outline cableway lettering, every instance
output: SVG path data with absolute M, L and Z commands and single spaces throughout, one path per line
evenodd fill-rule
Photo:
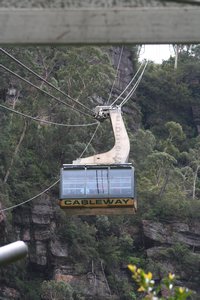
M 93 207 L 115 206 L 126 206 L 135 204 L 133 199 L 76 199 L 74 200 L 68 199 L 64 200 L 61 200 L 60 204 L 61 206 L 70 207 Z

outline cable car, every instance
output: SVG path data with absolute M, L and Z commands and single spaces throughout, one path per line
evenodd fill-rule
M 85 215 L 102 214 L 121 214 L 122 212 L 128 214 L 133 214 L 136 209 L 134 174 L 134 167 L 130 164 L 100 165 L 77 165 L 65 164 L 61 170 L 60 193 L 60 207 L 65 210 L 66 213 L 71 214 Z
M 112 149 L 104 153 L 98 154 L 84 158 L 80 158 L 74 161 L 73 164 L 64 164 L 61 169 L 60 192 L 60 198 L 59 203 L 61 208 L 69 215 L 101 215 L 132 214 L 136 212 L 137 206 L 135 191 L 135 184 L 134 167 L 128 161 L 130 146 L 128 135 L 122 118 L 120 107 L 102 106 L 97 106 L 95 110 L 96 119 L 102 120 L 110 116 L 115 139 L 115 143 Z

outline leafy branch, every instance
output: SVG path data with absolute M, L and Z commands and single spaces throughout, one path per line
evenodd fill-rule
M 158 286 L 155 285 L 155 281 L 153 280 L 153 276 L 151 272 L 145 273 L 143 269 L 139 268 L 138 268 L 134 265 L 128 265 L 128 269 L 132 272 L 132 276 L 133 280 L 137 283 L 139 287 L 138 290 L 139 292 L 143 292 L 145 295 L 143 299 L 156 300 L 187 300 L 190 295 L 192 295 L 193 292 L 187 288 L 183 287 L 179 287 L 175 286 L 175 275 L 171 273 L 166 277 L 163 278 L 161 282 Z M 162 292 L 162 290 L 165 288 L 167 296 L 163 297 L 158 295 Z

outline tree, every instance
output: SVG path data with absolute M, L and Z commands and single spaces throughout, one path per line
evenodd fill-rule
M 189 182 L 191 182 L 191 186 L 190 190 L 192 190 L 192 199 L 194 200 L 196 197 L 197 190 L 200 191 L 200 182 L 199 178 L 200 162 L 200 142 L 198 137 L 197 140 L 194 146 L 194 148 L 190 148 L 188 153 L 185 153 L 186 157 L 188 161 L 188 165 L 187 168 L 183 168 L 183 173 L 185 173 L 186 179 Z
M 12 114 L 12 122 L 7 111 L 2 111 L 1 125 L 3 125 L 1 133 L 2 157 L 1 171 L 4 183 L 9 185 L 8 193 L 12 195 L 13 202 L 18 202 L 19 194 L 21 199 L 27 199 L 38 188 L 41 192 L 41 186 L 48 185 L 55 177 L 62 163 L 71 163 L 82 152 L 94 131 L 94 127 L 71 128 L 66 127 L 45 125 L 44 123 L 26 122 L 20 117 Z M 34 71 L 63 91 L 71 97 L 81 102 L 91 109 L 96 103 L 96 97 L 104 101 L 110 84 L 114 76 L 114 70 L 111 64 L 108 54 L 108 48 L 104 47 L 49 47 L 45 48 L 39 47 L 28 47 L 23 49 L 15 47 L 6 49 L 13 55 Z M 60 103 L 56 103 L 53 99 L 29 86 L 28 84 L 1 70 L 2 80 L 2 86 L 4 89 L 8 88 L 11 81 L 16 87 L 19 92 L 17 100 L 14 106 L 15 109 L 31 116 L 54 122 L 66 124 L 80 124 L 93 122 L 92 118 L 86 116 L 75 111 Z M 27 79 L 44 90 L 71 105 L 78 106 L 72 101 L 48 86 L 24 69 L 20 67 L 5 55 L 1 54 L 3 63 L 24 78 Z M 104 134 L 107 128 L 99 129 L 99 136 Z M 8 100 L 5 105 L 14 107 Z M 94 149 L 91 145 L 88 150 L 93 153 Z

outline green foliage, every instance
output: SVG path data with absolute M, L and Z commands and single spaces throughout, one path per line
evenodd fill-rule
M 1 111 L 1 125 L 3 129 L 1 133 L 0 145 L 1 149 L 0 160 L 0 174 L 4 181 L 6 173 L 11 165 L 11 168 L 7 181 L 9 187 L 7 193 L 14 203 L 27 199 L 49 185 L 59 173 L 59 168 L 62 163 L 70 163 L 79 156 L 85 147 L 94 131 L 94 127 L 72 128 L 46 125 L 37 123 L 32 121 L 28 122 L 26 132 L 18 150 L 14 156 L 24 127 L 24 121 L 21 117 L 11 114 L 6 111 Z M 59 88 L 72 97 L 87 105 L 88 107 L 92 107 L 94 101 L 93 97 L 105 98 L 108 89 L 114 77 L 114 70 L 109 59 L 107 48 L 91 47 L 49 47 L 43 48 L 39 47 L 35 48 L 29 47 L 24 49 L 15 47 L 7 49 L 11 54 Z M 25 83 L 15 78 L 11 78 L 9 74 L 1 71 L 3 80 L 2 87 L 7 89 L 10 84 L 15 86 L 19 92 L 19 97 L 14 100 L 10 99 L 7 104 L 24 113 L 39 118 L 59 123 L 72 124 L 90 123 L 94 121 L 71 110 L 62 104 L 58 104 L 53 100 L 45 95 L 37 91 Z M 18 73 L 23 77 L 28 79 L 33 83 L 38 85 L 38 80 L 21 67 Z M 39 84 L 41 88 L 58 97 L 63 98 L 61 94 L 40 82 Z M 10 68 L 16 70 L 16 65 L 5 56 L 2 62 Z M 99 137 L 105 135 L 106 128 L 99 131 Z M 69 104 L 74 104 L 68 99 L 62 99 Z M 88 149 L 94 154 L 93 146 Z
M 166 125 L 165 125 L 169 132 L 169 139 L 171 142 L 175 140 L 181 140 L 185 138 L 185 134 L 184 133 L 181 125 L 175 122 L 171 121 L 172 122 L 167 122 Z
M 40 294 L 41 296 L 41 281 L 37 280 L 29 280 L 31 281 L 23 280 L 23 281 L 16 277 L 16 281 L 15 283 L 20 291 L 20 293 L 22 296 L 24 300 L 30 300 L 28 299 L 35 300 L 39 300 L 41 299 Z
M 152 132 L 148 130 L 144 131 L 146 130 L 139 129 L 135 134 L 130 137 L 131 147 L 131 157 L 133 157 L 134 163 L 136 166 L 142 169 L 148 155 L 150 155 L 153 151 L 156 143 L 156 139 Z
M 163 220 L 172 219 L 176 218 L 177 215 L 183 219 L 188 217 L 191 218 L 199 216 L 197 209 L 194 213 L 193 205 L 197 208 L 199 202 L 194 200 L 199 198 L 199 165 L 199 139 L 193 139 L 193 141 L 190 148 L 183 151 L 186 137 L 181 125 L 172 121 L 165 124 L 166 131 L 164 139 L 161 139 L 152 134 L 149 130 L 145 131 L 139 130 L 137 134 L 135 134 L 133 138 L 136 151 L 141 159 L 140 163 L 136 160 L 138 197 L 140 200 L 139 207 L 142 218 L 151 218 Z M 145 137 L 148 146 L 145 149 L 145 140 L 142 138 Z
M 57 282 L 57 281 L 52 280 L 50 281 L 43 281 L 41 289 L 41 295 L 42 299 L 51 300 L 64 300 L 66 299 L 73 300 L 73 290 L 71 286 L 67 283 L 61 281 Z
M 122 299 L 137 299 L 137 293 L 119 267 L 128 263 L 145 266 L 141 237 L 141 233 L 137 233 L 140 238 L 134 240 L 136 226 L 145 218 L 152 220 L 187 220 L 200 218 L 200 180 L 199 175 L 200 157 L 200 144 L 192 113 L 192 105 L 199 105 L 199 85 L 198 80 L 200 72 L 199 47 L 187 48 L 182 49 L 178 70 L 173 69 L 174 60 L 170 60 L 160 65 L 150 63 L 137 92 L 137 103 L 128 103 L 128 109 L 134 110 L 135 116 L 124 113 L 131 144 L 130 161 L 134 162 L 137 180 L 138 213 L 135 217 L 119 216 L 74 217 L 70 218 L 61 213 L 57 214 L 55 235 L 64 243 L 68 245 L 69 259 L 78 274 L 90 272 L 92 267 L 96 271 L 98 265 L 102 265 L 112 293 L 117 295 Z M 93 134 L 95 127 L 71 128 L 46 125 L 31 121 L 25 122 L 23 118 L 0 110 L 0 200 L 4 207 L 26 200 L 49 186 L 59 175 L 59 169 L 62 163 L 70 163 L 80 155 Z M 8 47 L 9 52 L 15 56 L 67 94 L 91 108 L 106 101 L 116 72 L 111 64 L 107 47 L 38 47 L 14 48 Z M 55 122 L 69 124 L 80 124 L 93 122 L 93 120 L 58 103 L 1 70 L 1 89 L 15 85 L 20 95 L 14 104 L 13 99 L 7 99 L 6 105 L 33 116 Z M 177 262 L 180 274 L 183 268 L 187 269 L 193 281 L 199 276 L 195 269 L 195 257 L 182 245 L 175 245 L 162 255 Z M 110 122 L 105 120 L 84 156 L 109 150 L 114 142 L 111 130 Z M 40 282 L 25 279 L 26 267 L 23 275 L 19 268 L 13 272 L 15 278 L 11 285 L 17 288 L 24 297 L 35 300 L 39 299 Z M 44 298 L 57 297 L 74 297 L 74 299 L 85 299 L 80 286 L 80 292 L 75 293 L 68 284 L 45 281 L 42 286 L 42 294 Z M 73 102 L 47 86 L 21 68 L 17 72 L 21 75 L 48 92 L 73 105 Z M 13 164 L 7 182 L 3 182 L 25 126 L 25 135 L 13 160 Z M 16 71 L 16 65 L 4 56 L 1 63 Z M 135 132 L 134 121 L 139 122 L 142 115 L 142 122 L 135 127 L 142 127 Z M 58 196 L 58 188 L 51 191 Z M 158 263 L 155 268 L 163 269 Z M 7 276 L 11 278 L 12 270 Z M 12 228 L 9 234 L 13 234 Z
M 95 234 L 96 236 L 96 229 L 94 225 L 89 225 L 86 221 L 82 221 L 81 219 L 77 217 L 70 219 L 63 217 L 65 218 L 62 223 L 60 221 L 60 226 L 57 230 L 57 234 L 61 240 L 67 242 L 69 246 L 69 250 L 73 258 L 74 262 L 75 262 L 81 257 L 82 262 L 86 265 L 84 266 L 87 267 L 88 263 L 98 258 L 98 255 Z
M 115 294 L 117 294 L 120 298 L 120 300 L 135 300 L 137 299 L 136 294 L 133 287 L 132 287 L 127 279 L 123 279 L 122 281 L 122 276 L 118 277 L 120 276 L 116 274 L 111 274 L 113 275 L 108 276 L 109 285 L 111 286 Z
M 139 93 L 138 98 L 141 104 L 141 108 L 143 115 L 143 123 L 145 127 L 151 130 L 159 136 L 161 137 L 163 133 L 164 129 L 164 124 L 169 121 L 179 122 L 185 128 L 187 128 L 188 132 L 193 132 L 193 122 L 192 122 L 190 109 L 191 93 L 186 83 L 179 80 L 178 75 L 174 72 L 173 68 L 167 68 L 164 64 L 160 66 L 151 64 L 149 66 L 139 87 Z
M 190 279 L 187 281 L 191 282 L 195 282 L 198 283 L 200 279 L 200 275 L 197 266 L 200 260 L 200 257 L 198 253 L 192 253 L 188 246 L 180 243 L 177 243 L 167 249 L 168 257 L 171 259 L 176 261 L 178 265 L 178 270 L 185 270 L 186 276 Z
M 135 264 L 133 265 L 140 266 L 138 265 L 143 266 L 145 265 L 145 258 L 144 257 L 140 257 L 130 256 L 128 259 L 128 263 L 131 264 Z
M 175 275 L 170 273 L 167 277 L 164 277 L 157 287 L 155 281 L 151 272 L 145 273 L 143 269 L 139 268 L 138 268 L 134 265 L 128 265 L 129 270 L 131 271 L 133 280 L 139 285 L 138 292 L 142 292 L 144 296 L 143 300 L 145 299 L 154 300 L 187 300 L 194 293 L 188 289 L 189 288 L 175 286 Z M 167 295 L 163 297 L 163 294 Z

